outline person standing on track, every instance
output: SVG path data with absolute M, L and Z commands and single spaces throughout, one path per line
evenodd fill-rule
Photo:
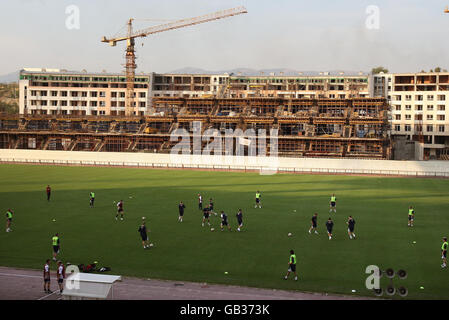
M 10 228 L 11 226 L 13 214 L 13 211 L 10 209 L 8 209 L 6 213 L 6 232 L 10 232 L 13 230 Z
M 94 206 L 95 197 L 95 193 L 94 192 L 90 192 L 90 207 L 93 208 Z
M 178 206 L 179 212 L 178 222 L 182 222 L 184 220 L 182 220 L 183 218 L 185 206 L 182 201 L 181 201 Z
M 309 234 L 311 234 L 313 230 L 315 234 L 318 234 L 317 229 L 317 215 L 319 214 L 315 213 L 314 214 L 311 219 L 311 224 L 312 224 L 310 228 L 309 229 Z
M 297 281 L 298 279 L 296 271 L 296 265 L 297 261 L 295 253 L 294 255 L 294 250 L 290 250 L 290 257 L 288 265 L 289 265 L 287 273 L 284 277 L 284 280 L 287 280 L 290 273 L 292 272 L 295 274 L 295 278 L 293 278 Z
M 50 289 L 50 259 L 47 259 L 43 269 L 44 287 L 44 292 L 47 293 L 52 293 L 52 291 Z
M 62 294 L 63 290 L 63 283 L 65 276 L 66 278 L 65 272 L 65 268 L 61 261 L 59 259 L 58 263 L 57 272 L 57 280 L 59 288 L 59 293 Z
M 46 191 L 47 197 L 47 201 L 50 201 L 51 193 L 51 187 L 48 185 L 47 184 Z
M 410 205 L 408 212 L 408 225 L 409 227 L 413 227 L 414 220 L 414 216 L 415 212 L 413 207 L 411 206 Z
M 53 255 L 53 260 L 56 261 L 57 254 L 59 254 L 60 248 L 60 243 L 59 234 L 57 233 L 52 237 Z

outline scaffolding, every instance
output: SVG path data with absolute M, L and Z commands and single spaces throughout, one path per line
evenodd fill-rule
M 382 159 L 391 159 L 391 145 L 388 134 L 388 106 L 384 98 L 320 99 L 292 98 L 203 98 L 159 97 L 153 99 L 153 114 L 142 116 L 129 116 L 30 115 L 20 116 L 0 115 L 0 147 L 4 148 L 79 151 L 118 152 L 168 152 L 182 140 L 178 132 L 188 135 L 190 150 L 193 150 L 192 140 L 194 134 L 202 134 L 209 129 L 216 130 L 222 137 L 224 146 L 224 134 L 239 130 L 245 134 L 265 132 L 267 136 L 256 139 L 265 139 L 264 144 L 271 150 L 269 133 L 273 130 L 277 131 L 278 156 L 307 157 L 340 157 Z M 171 141 L 172 133 L 177 133 L 178 141 Z M 201 123 L 201 130 L 197 132 L 194 123 Z M 208 143 L 203 141 L 201 145 L 202 150 Z M 238 143 L 236 136 L 233 144 Z M 245 154 L 249 153 L 246 146 Z

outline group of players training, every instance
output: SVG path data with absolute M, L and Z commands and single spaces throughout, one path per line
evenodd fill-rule
M 203 199 L 201 195 L 202 194 L 198 194 L 198 209 L 202 210 L 203 214 L 202 221 L 203 228 L 206 222 L 211 227 L 210 221 L 210 215 L 212 214 L 216 216 L 219 215 L 214 210 L 214 205 L 212 197 L 209 201 L 209 205 L 203 207 Z M 226 228 L 231 231 L 231 228 L 228 221 L 228 216 L 222 209 L 220 213 L 221 222 L 220 227 L 222 232 Z M 239 209 L 236 215 L 237 221 L 237 231 L 241 231 L 243 227 L 243 214 L 242 209 Z M 178 206 L 179 212 L 178 222 L 182 222 L 183 220 L 185 206 L 183 202 L 181 201 Z M 255 198 L 255 208 L 262 208 L 261 201 L 261 193 L 257 190 Z M 211 228 L 212 232 L 215 228 Z
M 354 232 L 355 225 L 355 221 L 353 217 L 349 215 L 347 223 L 348 227 L 348 235 L 351 240 L 356 238 L 356 236 Z M 311 219 L 311 226 L 309 229 L 309 235 L 313 232 L 318 235 L 317 226 L 317 220 L 318 214 L 314 213 Z M 327 233 L 330 241 L 332 238 L 332 234 L 334 223 L 330 216 L 325 225 L 326 225 Z M 336 213 L 336 198 L 335 194 L 332 194 L 330 201 L 330 208 L 329 213 L 333 212 Z

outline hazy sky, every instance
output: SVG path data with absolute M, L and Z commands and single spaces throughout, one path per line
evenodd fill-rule
M 0 0 L 0 74 L 10 73 L 25 67 L 43 67 L 76 70 L 119 72 L 123 69 L 125 43 L 112 47 L 99 41 L 102 36 L 112 36 L 125 26 L 127 19 L 131 17 L 143 19 L 177 19 L 196 16 L 242 5 L 248 9 L 246 14 L 153 35 L 137 42 L 138 72 L 166 72 L 185 67 L 192 67 L 214 70 L 230 69 L 244 67 L 257 69 L 276 68 L 323 71 L 336 70 L 369 71 L 373 66 L 382 65 L 394 72 L 417 72 L 423 69 L 428 70 L 437 66 L 449 69 L 449 14 L 443 14 L 444 7 L 449 4 L 448 0 L 222 0 Z M 80 29 L 66 29 L 66 8 L 70 5 L 76 5 L 80 11 Z M 365 10 L 371 4 L 379 7 L 379 29 L 368 29 L 365 23 L 369 15 Z M 135 23 L 137 28 L 166 22 L 141 20 Z

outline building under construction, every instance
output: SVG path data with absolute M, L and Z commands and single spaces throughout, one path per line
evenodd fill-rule
M 224 139 L 225 131 L 241 129 L 249 140 L 248 132 L 258 132 L 263 128 L 268 135 L 256 137 L 257 142 L 266 144 L 267 156 L 273 147 L 270 143 L 270 132 L 274 129 L 277 133 L 276 145 L 279 156 L 298 157 L 317 157 L 391 159 L 391 149 L 388 134 L 388 105 L 384 98 L 325 99 L 265 97 L 233 98 L 209 98 L 153 97 L 152 102 L 153 114 L 149 115 L 124 116 L 120 115 L 34 114 L 8 115 L 0 115 L 0 148 L 74 151 L 149 152 L 167 153 L 181 141 L 190 141 L 189 149 L 193 152 L 193 123 L 201 123 L 201 133 L 213 131 L 219 133 L 208 139 L 202 139 L 202 150 L 212 139 Z M 190 140 L 183 139 L 174 133 L 183 130 Z M 240 137 L 235 136 L 235 145 L 241 142 Z M 245 144 L 244 151 L 247 155 L 250 146 Z

